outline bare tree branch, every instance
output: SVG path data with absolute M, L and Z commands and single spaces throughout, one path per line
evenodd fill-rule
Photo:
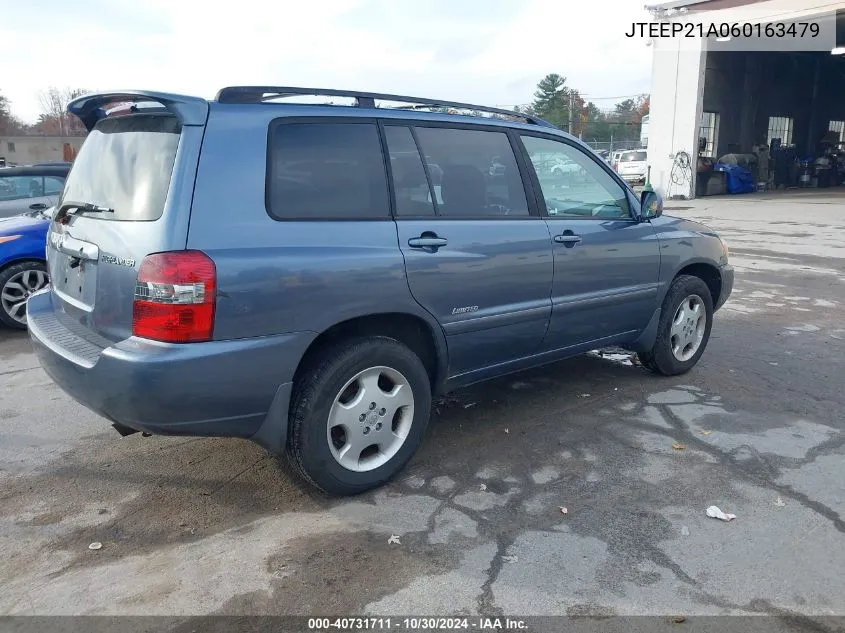
M 39 123 L 35 125 L 36 130 L 46 133 L 52 133 L 64 136 L 85 134 L 85 130 L 76 117 L 67 112 L 67 106 L 73 99 L 84 94 L 89 91 L 83 89 L 75 88 L 50 86 L 45 90 L 39 91 L 38 97 L 41 108 Z

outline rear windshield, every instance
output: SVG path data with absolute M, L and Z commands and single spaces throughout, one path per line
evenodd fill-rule
M 621 155 L 620 162 L 638 162 L 647 160 L 647 152 L 643 151 L 635 151 L 631 152 L 626 152 Z
M 124 221 L 149 221 L 158 219 L 162 214 L 172 173 L 182 125 L 175 116 L 156 114 L 136 114 L 102 119 L 89 134 L 75 160 L 63 193 L 62 202 L 88 203 L 114 209 L 114 213 L 85 215 L 90 218 Z

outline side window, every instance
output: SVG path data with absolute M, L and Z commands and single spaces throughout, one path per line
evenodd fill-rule
M 0 201 L 8 201 L 39 197 L 43 196 L 44 187 L 43 178 L 40 176 L 10 176 L 0 178 Z
M 267 211 L 275 219 L 352 219 L 389 217 L 388 196 L 384 165 L 377 126 L 373 123 L 286 123 L 280 122 L 271 126 L 269 162 L 267 181 Z
M 435 214 L 434 204 L 432 200 L 430 187 L 419 151 L 408 127 L 386 126 L 385 132 L 390 159 L 397 216 L 430 216 Z
M 630 219 L 629 205 L 625 190 L 598 164 L 576 147 L 563 142 L 532 136 L 522 136 L 522 140 L 538 178 L 549 217 L 584 218 L 619 218 Z
M 64 186 L 64 180 L 58 177 L 52 176 L 44 176 L 44 195 L 49 196 L 61 194 Z
M 476 130 L 418 127 L 416 133 L 432 178 L 432 187 L 435 193 L 438 215 L 450 217 L 509 216 L 525 216 L 529 214 L 524 187 L 508 137 L 506 133 Z

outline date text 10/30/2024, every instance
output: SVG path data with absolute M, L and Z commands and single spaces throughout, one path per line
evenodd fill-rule
M 484 617 L 469 618 L 465 617 L 411 617 L 399 618 L 377 617 L 343 617 L 339 618 L 308 618 L 308 631 L 328 631 L 345 630 L 349 631 L 386 630 L 405 630 L 434 631 L 457 630 L 499 631 L 504 630 L 525 630 L 527 625 L 523 620 L 510 618 Z
M 706 24 L 702 22 L 689 23 L 677 22 L 633 22 L 629 30 L 624 33 L 627 38 L 667 38 L 682 37 L 691 38 L 695 37 L 740 38 L 818 38 L 821 32 L 820 26 L 817 22 L 732 23 L 727 22 Z

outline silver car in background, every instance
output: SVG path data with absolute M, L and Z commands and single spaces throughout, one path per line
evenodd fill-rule
M 60 164 L 56 165 L 47 165 L 3 168 L 0 172 L 0 219 L 28 213 L 42 211 L 56 204 L 64 187 L 65 180 L 70 170 L 70 164 Z

